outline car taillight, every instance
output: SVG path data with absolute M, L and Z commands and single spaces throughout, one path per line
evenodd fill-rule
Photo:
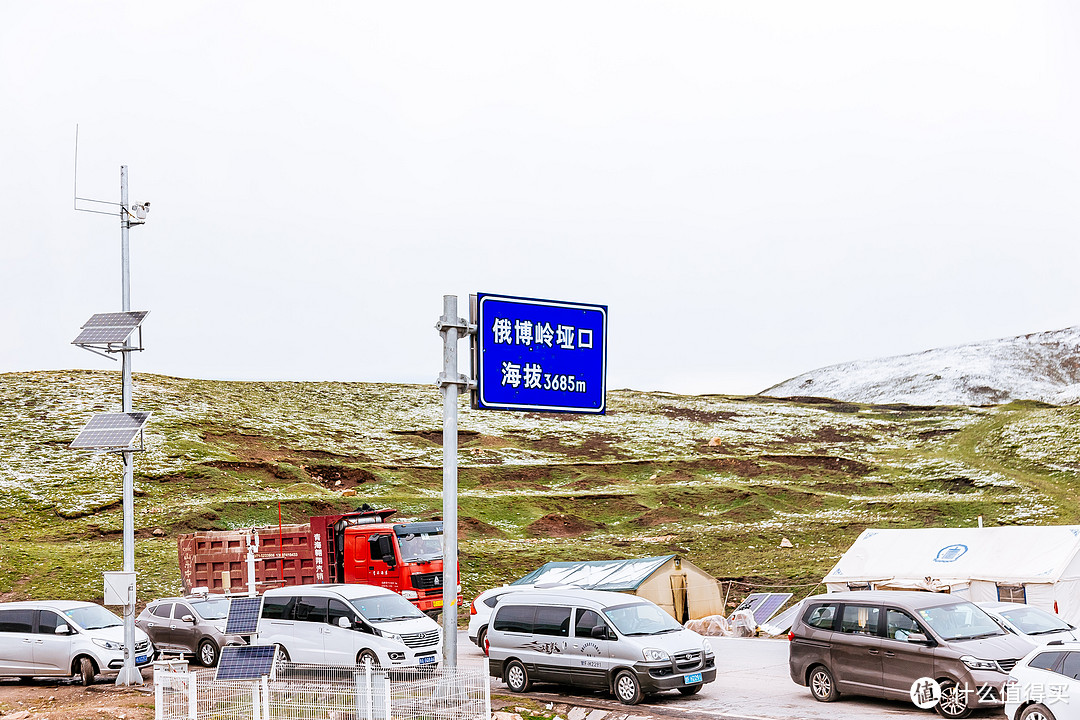
M 489 656 L 490 644 L 489 639 L 485 634 L 484 645 L 484 652 L 485 656 Z
M 788 639 L 789 641 L 793 641 L 794 638 L 794 634 L 793 630 L 788 632 Z
M 470 615 L 476 615 L 477 611 L 475 605 L 475 599 L 474 601 L 470 603 Z

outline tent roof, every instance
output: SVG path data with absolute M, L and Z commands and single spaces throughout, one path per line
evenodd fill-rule
M 619 560 L 566 562 L 549 562 L 510 584 L 572 584 L 586 589 L 612 591 L 634 591 L 650 576 L 666 563 L 676 557 L 675 555 Z
M 989 580 L 1003 582 L 1053 582 L 1063 578 L 1080 549 L 1080 526 L 1019 526 L 976 528 L 866 529 L 822 581 L 828 583 L 842 583 L 908 579 L 918 582 L 926 580 Z

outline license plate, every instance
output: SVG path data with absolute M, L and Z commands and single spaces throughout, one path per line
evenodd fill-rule
M 141 656 L 137 656 L 135 660 L 136 665 L 137 664 L 142 664 L 147 662 L 148 658 L 148 656 L 144 655 Z
M 688 674 L 684 676 L 684 683 L 691 684 L 698 683 L 702 682 L 702 673 L 699 672 L 697 673 Z
M 428 664 L 436 662 L 435 656 L 423 656 L 419 658 L 419 664 L 421 665 Z
M 440 598 L 439 600 L 434 600 L 433 602 L 433 606 L 436 607 L 441 607 L 443 606 L 443 602 Z

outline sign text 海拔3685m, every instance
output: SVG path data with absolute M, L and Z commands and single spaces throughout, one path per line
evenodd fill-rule
M 477 329 L 476 391 L 473 403 L 477 408 L 588 413 L 601 414 L 605 412 L 607 306 L 482 294 L 477 295 L 476 317 Z

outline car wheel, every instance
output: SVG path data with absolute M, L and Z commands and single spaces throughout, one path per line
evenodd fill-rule
M 488 651 L 485 645 L 487 634 L 487 627 L 485 626 L 479 630 L 476 643 L 479 648 L 487 655 Z
M 679 693 L 685 696 L 691 696 L 697 694 L 702 688 L 704 684 L 697 684 L 695 685 L 687 686 L 678 688 Z
M 277 656 L 276 658 L 277 662 L 290 662 L 290 656 L 288 652 L 285 647 L 281 645 L 277 645 Z
M 509 689 L 513 692 L 518 693 L 527 691 L 531 685 L 531 681 L 524 665 L 519 660 L 511 660 L 506 666 L 504 670 L 504 680 Z
M 1036 704 L 1027 707 L 1020 715 L 1018 720 L 1056 720 L 1054 714 L 1046 707 L 1040 704 Z
M 218 647 L 212 640 L 206 639 L 199 644 L 197 656 L 200 664 L 206 667 L 212 667 L 216 665 L 218 660 Z
M 818 665 L 813 668 L 808 677 L 808 684 L 813 697 L 820 702 L 831 702 L 835 700 L 839 697 L 839 693 L 836 688 L 834 676 L 828 668 L 822 665 Z
M 92 659 L 83 656 L 80 661 L 78 674 L 83 685 L 88 686 L 92 684 L 97 673 L 97 669 Z
M 961 687 L 953 681 L 945 681 L 940 683 L 941 689 L 941 698 L 935 708 L 939 715 L 945 718 L 954 719 L 967 718 L 973 711 L 969 705 L 968 697 L 971 691 Z
M 623 670 L 616 675 L 614 683 L 615 694 L 617 699 L 622 703 L 628 705 L 636 705 L 642 700 L 644 696 L 639 683 L 634 674 L 629 671 Z
M 358 666 L 362 666 L 369 664 L 374 668 L 379 668 L 381 665 L 377 654 L 373 651 L 369 649 L 365 649 L 358 653 L 356 661 Z

